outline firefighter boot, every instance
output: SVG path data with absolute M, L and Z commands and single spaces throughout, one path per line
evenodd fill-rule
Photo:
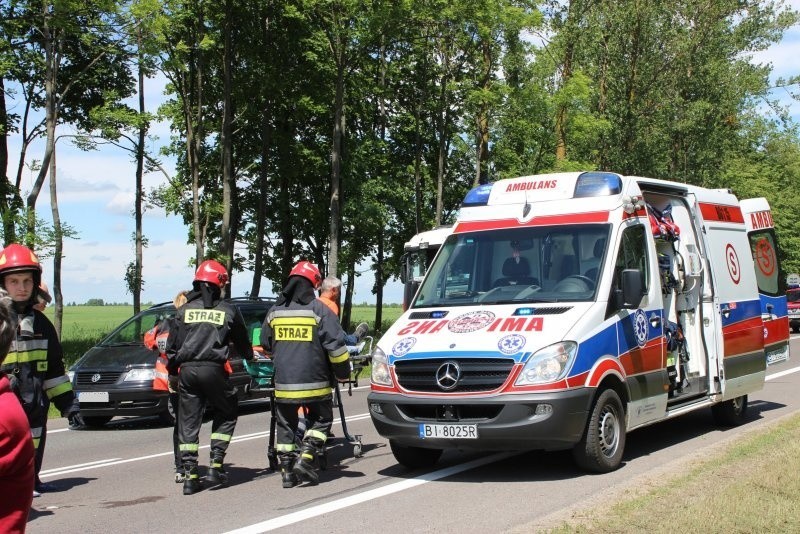
M 210 467 L 206 475 L 206 481 L 214 485 L 226 485 L 228 481 L 228 476 L 223 467 L 224 454 L 217 451 L 211 451 Z
M 197 466 L 192 464 L 184 464 L 184 472 L 185 476 L 183 488 L 183 495 L 191 495 L 198 492 L 203 488 L 199 476 Z
M 293 469 L 294 474 L 301 480 L 305 480 L 314 485 L 318 484 L 319 477 L 315 467 L 316 453 L 316 449 L 312 443 L 304 443 L 299 457 L 295 463 Z
M 291 488 L 295 486 L 300 482 L 297 476 L 293 471 L 292 465 L 294 458 L 292 455 L 286 455 L 281 457 L 280 462 L 280 467 L 282 479 L 282 488 Z

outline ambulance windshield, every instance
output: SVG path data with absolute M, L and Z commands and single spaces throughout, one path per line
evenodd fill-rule
M 610 225 L 594 224 L 503 229 L 450 235 L 436 260 L 430 267 L 411 308 L 510 303 L 588 301 L 595 299 L 597 285 L 606 254 Z

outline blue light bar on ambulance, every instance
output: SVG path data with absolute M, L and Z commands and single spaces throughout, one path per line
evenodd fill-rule
M 481 206 L 487 205 L 493 184 L 491 183 L 487 183 L 478 186 L 469 191 L 462 202 L 462 207 Z
M 620 176 L 614 173 L 606 172 L 584 172 L 578 176 L 575 188 L 574 198 L 607 196 L 621 193 L 622 185 Z
M 512 315 L 515 316 L 529 316 L 534 315 L 535 311 L 535 309 L 531 307 L 525 307 L 523 308 L 517 308 Z

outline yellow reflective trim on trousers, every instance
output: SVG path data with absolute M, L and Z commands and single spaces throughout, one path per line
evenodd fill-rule
M 38 449 L 40 441 L 40 438 L 32 438 L 33 444 L 35 449 Z
M 311 429 L 310 429 L 306 431 L 304 438 L 310 437 L 313 438 L 320 440 L 324 443 L 327 439 L 327 437 L 326 433 Z
M 193 444 L 179 444 L 179 450 L 182 451 L 195 452 L 199 450 L 199 446 L 198 442 Z
M 276 451 L 281 452 L 293 452 L 296 448 L 297 447 L 293 444 L 276 444 Z
M 275 396 L 279 398 L 289 398 L 296 399 L 298 398 L 315 397 L 332 393 L 332 388 L 328 386 L 328 387 L 310 390 L 293 391 L 277 390 L 275 392 Z
M 329 361 L 332 363 L 339 363 L 347 361 L 349 358 L 349 353 L 345 353 L 339 356 L 333 356 L 329 355 Z
M 49 400 L 68 391 L 72 391 L 72 386 L 70 382 L 66 382 L 47 390 L 46 389 L 46 393 Z
M 277 317 L 273 318 L 269 324 L 272 326 L 295 325 L 315 325 L 318 323 L 314 317 L 307 317 L 293 316 L 291 317 Z
M 9 352 L 6 358 L 3 362 L 4 365 L 13 364 L 22 364 L 43 361 L 47 360 L 47 349 L 39 349 L 37 350 L 14 352 Z
M 210 439 L 215 440 L 219 440 L 229 442 L 231 441 L 232 437 L 231 435 L 219 433 L 213 433 L 210 435 Z

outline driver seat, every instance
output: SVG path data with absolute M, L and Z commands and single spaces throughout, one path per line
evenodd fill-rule
M 530 268 L 528 260 L 524 257 L 517 258 L 511 257 L 505 260 L 502 269 L 503 278 L 496 279 L 492 286 L 493 288 L 514 285 L 526 286 L 535 284 L 539 286 L 539 281 L 537 278 L 530 276 Z

